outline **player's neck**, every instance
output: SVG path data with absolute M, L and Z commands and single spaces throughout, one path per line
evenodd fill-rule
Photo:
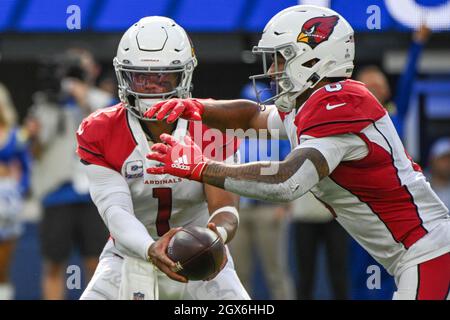
M 318 90 L 324 86 L 333 82 L 329 81 L 330 80 L 323 80 L 318 83 L 317 84 L 314 88 L 310 88 L 308 89 L 296 99 L 296 109 L 300 108 L 309 98 L 313 93 L 314 91 Z
M 152 122 L 144 121 L 140 121 L 142 127 L 146 135 L 152 142 L 157 143 L 161 142 L 160 137 L 161 133 L 172 133 L 176 127 L 177 122 L 170 124 L 169 124 L 164 121 L 156 121 Z

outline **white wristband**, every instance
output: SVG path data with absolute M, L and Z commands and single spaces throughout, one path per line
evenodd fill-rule
M 234 215 L 237 219 L 238 224 L 239 226 L 239 214 L 236 208 L 237 207 L 229 206 L 225 206 L 214 211 L 211 215 L 208 220 L 208 223 L 218 214 L 222 212 L 228 212 Z
M 223 243 L 226 243 L 228 235 L 228 234 L 225 228 L 221 226 L 220 226 L 216 228 L 218 229 L 217 230 L 219 234 L 222 239 Z

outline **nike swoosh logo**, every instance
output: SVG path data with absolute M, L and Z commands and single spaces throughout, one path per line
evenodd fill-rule
M 326 109 L 328 110 L 332 110 L 339 107 L 346 105 L 346 103 L 343 103 L 334 105 L 327 104 Z

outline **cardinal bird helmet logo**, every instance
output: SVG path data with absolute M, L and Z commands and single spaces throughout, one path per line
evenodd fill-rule
M 339 19 L 337 15 L 327 16 L 315 17 L 310 19 L 303 24 L 301 31 L 297 38 L 297 42 L 303 42 L 309 45 L 313 49 L 318 45 L 328 39 L 333 31 Z

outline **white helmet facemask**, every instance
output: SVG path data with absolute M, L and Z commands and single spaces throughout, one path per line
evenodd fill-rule
M 255 54 L 262 55 L 263 73 L 258 75 L 250 76 L 250 78 L 253 82 L 254 88 L 256 95 L 257 102 L 262 105 L 279 104 L 286 105 L 287 108 L 295 103 L 295 92 L 293 92 L 294 86 L 287 73 L 284 66 L 283 71 L 279 65 L 280 56 L 285 59 L 285 67 L 295 56 L 295 54 L 292 45 L 287 44 L 279 47 L 272 48 L 254 47 L 252 52 Z M 270 81 L 271 89 L 257 89 L 257 83 L 262 80 L 266 80 Z M 271 90 L 272 96 L 264 100 L 260 97 L 266 95 L 266 90 Z M 273 65 L 273 71 L 270 72 L 271 65 Z
M 114 59 L 114 64 L 118 81 L 119 92 L 119 96 L 121 100 L 130 111 L 141 120 L 154 121 L 154 119 L 143 118 L 143 115 L 151 106 L 158 102 L 172 98 L 190 98 L 192 76 L 195 65 L 191 62 L 183 66 L 171 68 L 165 68 L 147 67 L 149 68 L 127 66 L 119 63 L 117 59 Z
M 274 104 L 281 112 L 289 112 L 296 107 L 296 99 L 307 90 L 315 87 L 324 77 L 333 78 L 339 77 L 346 78 L 351 76 L 353 69 L 354 47 L 353 30 L 345 20 L 335 12 L 327 8 L 307 5 L 301 5 L 288 8 L 275 15 L 266 26 L 259 44 L 253 48 L 253 54 L 262 55 L 263 73 L 250 77 L 253 81 L 258 104 Z M 272 98 L 261 101 L 262 92 L 257 91 L 256 82 L 264 79 L 271 81 L 274 90 Z M 279 66 L 279 60 L 284 60 L 284 67 Z M 273 69 L 269 68 L 273 62 Z
M 197 62 L 191 42 L 186 32 L 171 19 L 165 17 L 153 16 L 143 18 L 127 30 L 123 36 L 119 46 L 117 54 L 113 62 L 118 82 L 119 98 L 124 105 L 133 115 L 142 120 L 149 121 L 156 121 L 156 119 L 149 119 L 144 117 L 144 113 L 155 103 L 172 98 L 189 98 L 192 90 L 192 75 Z

